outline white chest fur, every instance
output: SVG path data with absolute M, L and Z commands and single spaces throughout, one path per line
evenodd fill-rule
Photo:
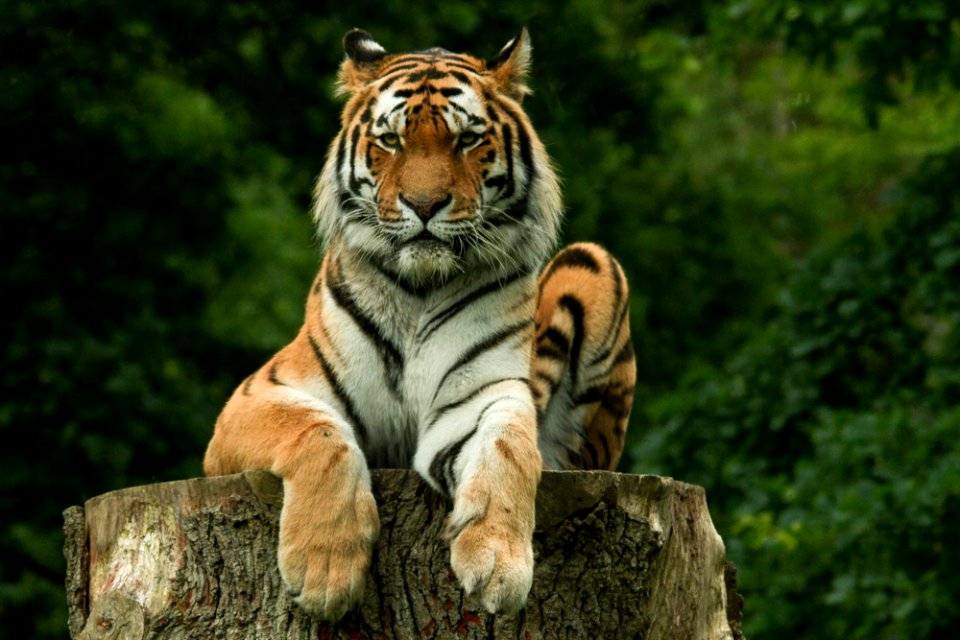
M 507 378 L 525 379 L 529 372 L 532 325 L 534 276 L 528 274 L 462 276 L 438 289 L 422 293 L 406 291 L 374 269 L 355 267 L 323 291 L 324 322 L 337 355 L 339 380 L 367 434 L 364 447 L 370 466 L 409 466 L 419 438 L 443 407 L 448 407 L 490 382 Z

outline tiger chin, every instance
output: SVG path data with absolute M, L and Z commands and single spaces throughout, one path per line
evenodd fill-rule
M 532 585 L 534 505 L 541 469 L 615 469 L 622 450 L 633 397 L 636 358 L 630 341 L 626 277 L 616 260 L 597 244 L 577 243 L 554 253 L 563 212 L 559 184 L 543 144 L 522 108 L 531 49 L 525 29 L 490 60 L 437 48 L 391 55 L 365 31 L 352 30 L 343 38 L 346 57 L 339 68 L 338 89 L 346 98 L 340 131 L 330 146 L 315 192 L 314 217 L 325 244 L 323 261 L 307 299 L 304 325 L 294 339 L 237 387 L 218 419 L 203 462 L 208 476 L 267 469 L 281 478 L 284 486 L 278 553 L 279 572 L 292 598 L 312 616 L 336 622 L 361 599 L 380 525 L 368 469 L 380 467 L 413 467 L 429 485 L 453 501 L 446 525 L 452 569 L 466 592 L 493 614 L 522 610 Z

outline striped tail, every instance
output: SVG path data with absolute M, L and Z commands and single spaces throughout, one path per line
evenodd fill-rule
M 633 398 L 636 375 L 635 356 L 630 338 L 627 283 L 622 268 L 606 250 L 596 244 L 576 243 L 561 250 L 545 268 L 538 282 L 534 352 L 531 367 L 531 385 L 538 412 L 538 444 L 545 467 L 565 469 L 615 469 L 623 449 Z

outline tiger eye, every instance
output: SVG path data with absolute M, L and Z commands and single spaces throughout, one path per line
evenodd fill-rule
M 461 148 L 465 148 L 471 146 L 479 141 L 482 135 L 471 131 L 466 131 L 461 133 L 458 139 L 458 144 Z
M 400 138 L 398 134 L 392 132 L 388 132 L 379 136 L 378 139 L 381 145 L 390 148 L 396 148 L 400 146 Z

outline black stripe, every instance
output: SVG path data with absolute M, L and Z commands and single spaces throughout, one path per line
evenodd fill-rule
M 542 392 L 538 389 L 533 386 L 532 382 L 528 382 L 529 389 L 532 397 L 535 403 L 538 403 L 543 396 Z M 539 420 L 540 411 L 539 406 L 537 406 L 538 416 L 538 424 Z
M 338 270 L 329 274 L 326 284 L 328 289 L 338 306 L 350 315 L 354 322 L 371 341 L 375 347 L 383 363 L 388 384 L 395 396 L 399 397 L 399 387 L 404 365 L 403 356 L 399 348 L 383 334 L 380 328 L 359 306 L 350 291 L 347 283 L 339 278 L 340 274 Z
M 628 339 L 617 355 L 614 359 L 612 365 L 617 365 L 628 361 L 634 358 L 635 355 L 632 341 Z
M 366 178 L 358 178 L 355 173 L 356 165 L 356 155 L 359 148 L 359 142 L 361 135 L 361 128 L 359 125 L 353 129 L 351 136 L 351 153 L 350 182 L 350 188 L 353 193 L 359 194 L 361 185 L 366 184 L 370 186 L 374 186 L 373 182 Z
M 393 96 L 401 98 L 408 98 L 414 95 L 427 93 L 429 90 L 428 84 L 424 83 L 414 88 L 400 89 L 393 91 Z
M 251 394 L 250 389 L 255 377 L 255 374 L 252 374 L 245 379 L 242 384 L 242 395 L 248 396 Z
M 330 364 L 322 352 L 319 344 L 313 336 L 308 334 L 309 340 L 314 353 L 323 371 L 335 394 L 345 410 L 347 419 L 354 430 L 357 438 L 363 448 L 367 440 L 368 436 L 366 428 L 357 413 L 352 400 L 344 388 L 342 383 L 333 370 Z
M 517 130 L 517 134 L 520 146 L 521 159 L 526 167 L 530 169 L 530 181 L 532 181 L 534 176 L 535 171 L 532 159 L 532 147 L 531 140 L 524 125 L 524 119 L 515 111 L 500 100 L 495 99 L 499 107 L 512 119 Z
M 466 109 L 459 105 L 453 102 L 449 102 L 441 108 L 445 110 L 449 107 L 458 112 L 468 116 L 468 119 L 474 117 Z
M 613 332 L 613 328 L 620 328 L 624 323 L 628 309 L 629 308 L 625 300 L 615 320 L 611 324 L 611 328 L 609 332 L 610 340 L 607 346 L 601 351 L 590 361 L 589 365 L 593 366 L 603 361 L 609 357 L 613 350 L 620 335 L 620 331 Z
M 548 327 L 539 338 L 538 341 L 541 342 L 545 340 L 548 340 L 554 343 L 558 349 L 566 355 L 569 351 L 570 347 L 570 340 L 562 332 L 554 327 Z
M 452 470 L 461 450 L 467 441 L 471 439 L 477 432 L 476 426 L 464 436 L 464 437 L 437 453 L 430 465 L 429 470 L 431 476 L 441 488 L 448 496 L 453 497 L 453 492 L 451 489 L 454 480 Z M 451 477 L 449 483 L 447 480 L 447 474 Z
M 338 136 L 336 156 L 337 175 L 339 176 L 341 167 L 344 165 L 346 154 L 346 137 L 345 132 L 341 132 Z
M 371 173 L 371 175 L 376 175 L 372 168 L 373 164 L 372 150 L 376 146 L 372 144 L 368 144 L 366 148 L 365 155 L 365 162 L 368 169 Z
M 613 255 L 608 253 L 607 255 L 609 268 L 615 283 L 614 295 L 614 299 L 618 302 L 625 300 L 623 282 L 625 277 L 616 261 L 613 257 Z M 615 327 L 612 323 L 608 328 L 607 332 L 612 333 Z
M 399 73 L 387 78 L 382 81 L 378 88 L 381 94 L 386 92 L 390 87 L 398 81 L 402 80 L 405 76 Z M 418 65 L 412 65 L 408 66 L 404 66 L 390 71 L 384 76 L 386 76 L 395 71 L 399 71 L 403 69 L 414 68 Z
M 406 59 L 399 59 L 392 63 L 384 70 L 383 74 L 388 75 L 399 71 L 412 69 L 422 67 L 426 60 L 412 60 L 408 58 Z
M 413 83 L 418 82 L 424 79 L 440 79 L 445 78 L 449 75 L 447 72 L 441 71 L 432 66 L 411 73 L 406 77 L 407 82 Z
M 474 427 L 475 430 L 479 428 L 487 412 L 495 405 L 499 403 L 504 400 L 504 397 L 499 397 L 489 402 L 478 412 Z
M 558 306 L 567 310 L 571 315 L 573 326 L 573 333 L 571 340 L 569 354 L 569 368 L 571 375 L 571 387 L 576 388 L 579 366 L 580 354 L 584 335 L 584 328 L 583 324 L 584 312 L 582 304 L 573 295 L 566 294 L 561 297 L 558 302 Z
M 565 447 L 568 459 L 568 462 L 572 468 L 584 469 L 582 453 L 568 447 Z
M 470 78 L 466 75 L 458 71 L 449 71 L 450 75 L 452 76 L 462 83 L 469 85 L 472 85 Z
M 523 382 L 529 387 L 530 383 L 527 378 L 519 378 L 512 377 L 498 379 L 488 382 L 478 387 L 465 396 L 455 401 L 451 402 L 436 409 L 433 418 L 423 431 L 428 431 L 446 414 L 469 403 L 491 387 L 506 381 L 512 381 Z
M 359 111 L 363 107 L 363 102 L 359 99 L 353 102 L 353 106 L 345 114 L 344 122 L 352 122 L 354 118 Z
M 353 211 L 360 211 L 363 215 L 359 217 L 355 216 L 350 218 L 348 223 L 353 223 L 362 224 L 368 226 L 377 226 L 378 224 L 375 211 L 374 213 L 356 206 L 354 197 L 345 189 L 339 188 L 337 193 L 338 199 L 338 203 L 342 212 Z
M 592 459 L 592 465 L 583 464 L 585 469 L 598 469 L 599 458 L 597 450 L 587 438 L 584 438 L 583 445 L 584 453 L 586 454 L 585 458 Z
M 632 402 L 633 387 L 626 385 L 617 384 L 614 389 L 608 389 L 599 407 L 616 419 L 621 420 L 627 418 L 629 415 Z
M 528 211 L 529 190 L 521 198 L 509 206 L 506 210 L 484 220 L 495 228 L 518 223 L 525 217 Z
M 572 246 L 564 248 L 552 261 L 543 275 L 541 279 L 546 280 L 553 272 L 562 267 L 579 268 L 588 270 L 594 273 L 600 273 L 600 266 L 592 255 L 586 250 L 581 247 Z
M 610 452 L 609 444 L 605 434 L 600 431 L 595 431 L 600 440 L 603 449 L 604 457 L 604 462 L 601 466 L 605 469 L 609 467 L 612 460 Z
M 372 108 L 375 101 L 375 97 L 371 97 L 367 102 L 363 111 L 360 116 L 360 123 L 365 123 L 369 122 L 372 118 Z
M 507 180 L 507 174 L 500 174 L 487 178 L 483 183 L 485 187 L 501 190 L 505 187 Z
M 574 405 L 580 405 L 593 403 L 602 401 L 606 395 L 606 384 L 603 385 L 590 387 L 573 399 Z
M 404 279 L 397 273 L 391 270 L 377 261 L 372 263 L 374 267 L 385 279 L 405 292 L 416 297 L 424 297 L 432 288 L 428 286 L 415 286 Z
M 536 170 L 533 162 L 532 149 L 530 138 L 521 121 L 517 120 L 517 134 L 520 146 L 521 160 L 528 171 L 527 182 L 532 183 L 536 175 Z
M 596 356 L 592 359 L 590 364 L 594 365 L 607 359 L 615 347 L 620 334 L 619 330 L 627 313 L 629 301 L 624 294 L 623 282 L 626 278 L 613 256 L 607 253 L 608 262 L 615 285 L 613 296 L 614 302 L 619 309 L 617 313 L 612 315 L 604 335 L 609 336 L 607 346 Z
M 435 400 L 447 379 L 459 368 L 471 362 L 484 353 L 498 346 L 530 326 L 533 320 L 526 320 L 497 331 L 483 340 L 475 344 L 462 354 L 458 359 L 442 376 L 434 394 L 433 399 Z
M 472 291 L 433 317 L 422 329 L 415 338 L 416 341 L 425 342 L 433 333 L 467 307 L 488 294 L 502 290 L 526 274 L 522 271 L 511 274 L 502 280 L 496 279 Z
M 397 70 L 417 67 L 425 64 L 429 64 L 431 60 L 430 56 L 413 53 L 400 55 L 391 60 L 390 64 L 385 71 L 385 73 L 391 73 Z
M 447 51 L 444 51 L 440 62 L 447 64 L 449 64 L 451 60 L 455 60 L 467 64 L 471 63 L 474 59 L 474 57 L 467 54 L 452 53 Z
M 282 386 L 285 384 L 279 379 L 277 373 L 277 369 L 278 365 L 275 361 L 270 368 L 268 377 L 269 381 L 275 385 Z
M 573 399 L 574 406 L 579 406 L 587 404 L 600 403 L 598 408 L 618 419 L 626 418 L 629 414 L 628 403 L 634 389 L 626 385 L 606 383 L 590 387 Z
M 435 479 L 439 475 L 442 480 L 442 485 L 450 497 L 454 495 L 456 480 L 454 468 L 458 461 L 462 448 L 477 432 L 488 410 L 503 400 L 503 398 L 497 398 L 486 404 L 478 413 L 473 427 L 466 436 L 446 449 L 431 462 L 430 470 Z
M 537 347 L 535 354 L 537 358 L 552 360 L 559 362 L 564 362 L 567 360 L 567 356 L 566 352 L 561 351 L 552 345 L 542 344 Z
M 595 273 L 600 273 L 600 266 L 591 253 L 582 247 L 572 246 L 564 249 L 553 261 L 554 268 L 567 267 L 572 267 L 582 269 L 586 269 Z
M 359 194 L 361 184 L 367 184 L 374 187 L 372 182 L 366 178 L 357 178 L 355 174 L 356 158 L 356 153 L 361 132 L 359 126 L 355 126 L 351 134 L 350 159 L 349 188 L 352 193 Z
M 465 64 L 459 64 L 451 61 L 443 60 L 444 64 L 449 67 L 454 69 L 458 69 L 466 72 L 478 77 L 481 75 L 476 69 Z M 452 74 L 455 72 L 451 71 L 449 72 Z
M 551 390 L 555 390 L 560 381 L 553 379 L 543 372 L 537 372 L 533 377 L 544 382 Z
M 476 116 L 471 113 L 466 109 L 455 102 L 449 101 L 442 107 L 442 111 L 451 108 L 466 117 L 468 124 L 473 125 L 485 125 L 486 123 L 483 119 Z M 489 144 L 487 141 L 483 144 Z
M 507 181 L 505 187 L 501 192 L 501 198 L 509 198 L 514 192 L 514 162 L 512 144 L 512 133 L 510 127 L 504 123 L 501 127 L 507 164 L 507 169 L 506 173 Z

